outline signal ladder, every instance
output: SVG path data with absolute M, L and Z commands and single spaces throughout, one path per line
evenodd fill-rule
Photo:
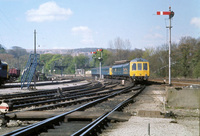
M 36 70 L 36 68 L 39 63 L 40 56 L 39 54 L 35 54 L 34 56 L 34 54 L 30 54 L 29 58 L 23 73 L 21 79 L 21 89 L 25 86 L 29 89 L 32 79 Z

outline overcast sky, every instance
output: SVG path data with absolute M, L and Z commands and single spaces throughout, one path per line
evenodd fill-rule
M 33 49 L 33 33 L 35 28 L 37 32 L 37 44 L 39 49 L 70 49 L 90 47 L 101 48 L 109 48 L 109 42 L 114 40 L 115 38 L 119 37 L 124 40 L 129 39 L 132 45 L 132 49 L 137 48 L 141 49 L 158 46 L 167 43 L 168 31 L 166 28 L 169 24 L 168 16 L 160 16 L 156 15 L 156 11 L 168 11 L 170 5 L 175 14 L 172 20 L 172 42 L 178 42 L 182 36 L 191 36 L 195 38 L 200 37 L 200 0 L 53 0 L 55 1 L 47 0 L 0 0 L 0 42 L 7 50 L 13 46 L 19 46 L 26 49 Z

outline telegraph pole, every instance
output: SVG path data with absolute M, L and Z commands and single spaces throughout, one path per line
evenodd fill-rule
M 169 15 L 169 26 L 166 27 L 169 28 L 169 85 L 171 85 L 171 27 L 172 29 L 171 23 L 171 19 L 174 15 L 174 13 L 175 12 L 171 11 L 171 7 L 169 7 L 169 11 L 159 11 L 158 10 L 157 15 Z
M 34 58 L 37 57 L 36 50 L 36 30 L 34 30 Z M 36 72 L 34 72 L 34 90 L 36 90 Z
M 76 76 L 77 72 L 76 74 L 77 68 L 76 62 L 75 65 L 75 78 Z

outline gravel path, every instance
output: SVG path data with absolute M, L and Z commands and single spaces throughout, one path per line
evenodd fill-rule
M 148 87 L 136 98 L 136 102 L 133 104 L 124 109 L 124 112 L 128 112 L 132 114 L 133 116 L 126 122 L 111 123 L 109 127 L 105 130 L 103 132 L 100 136 L 149 136 L 148 131 L 148 124 L 150 124 L 150 136 L 198 136 L 200 135 L 199 128 L 199 118 L 197 117 L 188 117 L 175 119 L 167 118 L 159 118 L 141 117 L 137 114 L 139 110 L 155 111 L 159 111 L 164 112 L 163 99 L 163 97 L 165 93 L 165 86 L 154 85 Z M 174 122 L 176 123 L 171 123 Z
M 112 127 L 114 128 L 106 130 L 105 131 L 101 136 L 148 136 L 148 125 L 150 122 L 150 135 L 153 136 L 193 136 L 192 132 L 191 132 L 184 126 L 180 124 L 176 123 L 171 123 L 169 122 L 173 120 L 171 119 L 158 118 L 154 118 L 142 117 L 134 116 L 130 118 L 128 122 L 118 123 L 119 124 Z

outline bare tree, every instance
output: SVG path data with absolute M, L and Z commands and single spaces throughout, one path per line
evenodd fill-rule
M 129 40 L 128 39 L 124 40 L 123 40 L 119 37 L 118 37 L 112 42 L 111 40 L 109 43 L 111 49 L 114 49 L 114 56 L 115 60 L 128 60 L 130 54 L 131 44 Z

